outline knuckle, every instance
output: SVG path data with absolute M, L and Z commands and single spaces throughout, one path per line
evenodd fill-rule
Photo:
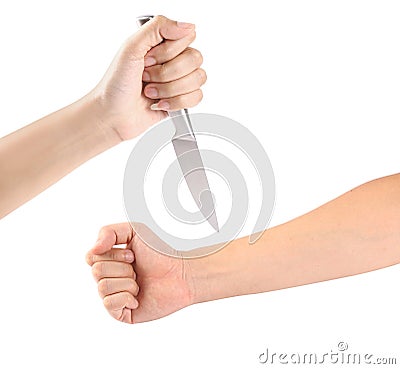
M 165 21 L 167 18 L 165 16 L 161 15 L 157 15 L 153 18 L 154 20 L 154 22 L 159 24 L 165 22 Z
M 193 93 L 193 97 L 191 105 L 194 106 L 196 105 L 202 100 L 203 96 L 203 92 L 199 89 L 197 90 Z
M 169 44 L 165 44 L 163 50 L 164 48 L 163 53 L 165 57 L 169 57 L 174 54 L 174 48 Z
M 101 262 L 96 262 L 92 267 L 92 273 L 94 277 L 98 280 L 102 279 L 103 275 L 103 263 Z
M 199 80 L 201 85 L 205 83 L 207 79 L 207 75 L 205 71 L 205 70 L 202 69 L 198 69 L 197 72 L 198 78 Z
M 123 277 L 129 278 L 133 277 L 135 274 L 134 270 L 131 264 L 126 263 L 122 263 L 120 267 L 120 276 L 125 276 Z
M 191 49 L 191 55 L 193 62 L 195 65 L 200 66 L 203 62 L 203 57 L 201 53 L 201 52 L 196 49 Z
M 203 94 L 202 90 L 199 89 L 198 92 L 198 102 L 200 102 L 203 98 Z
M 111 249 L 110 255 L 110 259 L 114 261 L 119 261 L 120 257 L 119 256 L 120 252 L 118 251 L 120 250 L 114 249 L 112 251 Z
M 139 293 L 139 285 L 135 282 L 137 281 L 131 280 L 131 288 L 130 288 L 133 294 L 136 295 Z
M 158 66 L 156 66 L 152 68 L 151 71 L 148 71 L 150 75 L 150 81 L 145 83 L 145 87 L 151 83 L 153 83 L 160 80 L 160 67 Z
M 103 299 L 103 303 L 106 309 L 109 310 L 113 310 L 114 305 L 113 302 L 112 297 L 106 297 Z
M 107 232 L 110 227 L 109 225 L 105 226 L 102 226 L 100 229 L 100 233 L 105 232 Z
M 158 76 L 161 81 L 165 80 L 168 71 L 166 70 L 168 69 L 166 65 L 167 64 L 161 64 L 157 71 Z
M 93 262 L 93 254 L 92 254 L 89 252 L 88 252 L 85 257 L 86 263 L 90 266 L 92 266 Z
M 181 96 L 178 96 L 174 98 L 175 102 L 175 105 L 180 107 L 185 105 L 185 103 L 186 99 L 184 95 L 179 95 Z
M 102 235 L 106 235 L 109 231 L 112 228 L 108 225 L 106 226 L 101 227 L 98 234 L 99 234 L 99 238 Z
M 101 297 L 102 296 L 106 296 L 109 292 L 109 284 L 108 280 L 104 279 L 103 279 L 98 282 L 98 291 Z
M 139 286 L 132 278 L 130 281 L 129 291 L 136 297 L 139 292 Z
M 163 89 L 163 95 L 166 97 L 164 98 L 169 98 L 177 94 L 178 93 L 175 86 L 168 83 L 166 83 L 164 87 L 163 85 L 162 91 Z

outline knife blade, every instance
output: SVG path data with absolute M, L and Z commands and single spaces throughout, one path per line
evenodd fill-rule
M 175 133 L 172 139 L 172 143 L 181 169 L 190 192 L 195 202 L 203 216 L 214 229 L 219 233 L 219 227 L 215 208 L 215 204 L 213 196 L 209 186 L 207 175 L 193 130 L 187 108 L 179 111 L 168 112 L 169 117 L 171 118 L 175 128 Z M 151 15 L 146 15 L 137 17 L 137 22 L 140 27 L 154 17 Z

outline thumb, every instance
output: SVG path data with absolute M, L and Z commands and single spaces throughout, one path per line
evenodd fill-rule
M 129 244 L 134 236 L 134 232 L 130 223 L 121 223 L 119 224 L 115 224 L 102 227 L 99 233 L 97 241 L 93 247 L 89 252 L 96 255 L 100 255 L 112 249 L 116 245 Z
M 135 59 L 143 59 L 144 57 L 150 49 L 159 44 L 164 40 L 178 40 L 186 36 L 195 29 L 195 24 L 174 21 L 162 16 L 157 16 L 144 24 L 128 41 L 129 46 L 129 52 L 131 53 L 131 57 Z

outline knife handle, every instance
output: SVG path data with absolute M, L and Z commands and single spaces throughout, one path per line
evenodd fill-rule
M 170 112 L 168 112 L 169 117 L 171 118 L 175 127 L 176 132 L 173 138 L 191 139 L 195 141 L 195 137 L 188 111 L 188 109 L 181 109 L 181 110 Z M 137 23 L 139 27 L 143 25 L 154 17 L 153 15 L 143 15 L 136 18 Z

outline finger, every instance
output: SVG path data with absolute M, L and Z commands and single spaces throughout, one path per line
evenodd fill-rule
M 144 93 L 146 97 L 153 99 L 164 99 L 186 94 L 194 91 L 199 89 L 206 81 L 207 77 L 205 71 L 202 69 L 197 69 L 188 75 L 175 81 L 164 83 L 149 83 L 144 89 Z
M 196 38 L 196 34 L 193 28 L 189 34 L 182 38 L 174 41 L 166 40 L 160 44 L 154 47 L 146 54 L 145 59 L 145 66 L 148 66 L 156 64 L 161 64 L 169 61 L 173 59 L 183 52 Z
M 162 83 L 173 81 L 183 77 L 189 74 L 200 67 L 203 61 L 202 55 L 197 49 L 188 48 L 175 58 L 166 63 L 159 65 L 155 65 L 151 67 L 146 68 L 143 74 L 143 81 L 146 82 L 164 82 Z
M 119 223 L 102 227 L 98 235 L 98 239 L 93 247 L 90 252 L 94 254 L 99 255 L 104 253 L 112 249 L 116 245 L 129 243 L 132 239 L 134 235 L 134 232 L 130 224 L 131 223 Z
M 99 295 L 103 298 L 106 296 L 125 291 L 128 292 L 134 296 L 138 296 L 137 295 L 139 291 L 139 287 L 137 283 L 134 279 L 130 278 L 103 278 L 98 283 L 98 289 Z
M 136 275 L 131 264 L 127 263 L 111 261 L 105 262 L 98 262 L 92 265 L 92 273 L 94 277 L 97 282 L 104 278 L 131 278 L 135 279 Z
M 131 250 L 115 248 L 100 255 L 93 254 L 90 250 L 86 255 L 86 262 L 91 266 L 95 263 L 101 261 L 117 261 L 131 263 L 134 261 L 134 255 L 132 251 Z
M 132 310 L 130 309 L 124 308 L 122 311 L 120 318 L 118 320 L 125 323 L 132 324 L 133 324 Z
M 182 95 L 168 99 L 163 99 L 156 103 L 151 106 L 151 110 L 160 110 L 173 111 L 182 109 L 186 108 L 190 108 L 196 105 L 201 101 L 203 96 L 202 91 L 199 89 L 187 94 Z
M 124 309 L 135 309 L 139 306 L 137 299 L 128 292 L 121 292 L 112 295 L 106 296 L 103 301 L 105 307 L 110 314 L 116 319 L 121 320 Z
M 163 16 L 156 16 L 141 27 L 139 31 L 134 34 L 128 41 L 128 50 L 131 55 L 132 60 L 142 60 L 151 48 L 159 44 L 164 40 L 178 40 L 185 37 L 194 30 L 195 26 L 192 24 L 173 21 Z

